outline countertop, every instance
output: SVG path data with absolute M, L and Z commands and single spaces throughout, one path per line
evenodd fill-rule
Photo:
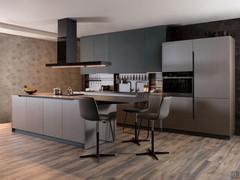
M 87 93 L 83 95 L 65 96 L 67 95 L 54 95 L 51 93 L 36 93 L 32 95 L 26 94 L 20 94 L 17 96 L 28 97 L 47 98 L 59 99 L 74 100 L 79 100 L 82 98 L 87 97 L 91 97 L 95 99 L 98 103 L 107 103 L 116 104 L 127 103 L 131 103 L 142 102 L 147 101 L 146 97 L 133 95 L 128 95 L 120 94 L 116 93 L 111 95 L 112 94 L 105 94 L 105 95 L 100 93 L 96 94 L 93 94 Z

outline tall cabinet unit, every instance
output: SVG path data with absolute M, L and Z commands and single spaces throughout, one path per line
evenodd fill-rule
M 194 58 L 194 107 L 195 119 L 194 119 L 196 123 L 195 130 L 201 132 L 208 133 L 231 136 L 234 132 L 235 110 L 235 52 L 235 43 L 232 37 L 228 36 L 224 37 L 220 37 L 203 39 L 193 40 Z
M 188 98 L 174 97 L 172 103 L 170 116 L 165 122 L 164 127 L 168 129 L 173 129 L 189 131 L 230 137 L 234 133 L 235 111 L 235 42 L 233 38 L 229 36 L 208 38 L 183 41 L 169 42 L 163 44 L 163 72 L 193 71 L 193 96 Z M 188 115 L 192 113 L 192 117 Z M 183 103 L 187 106 L 182 106 Z M 185 116 L 187 112 L 189 114 Z

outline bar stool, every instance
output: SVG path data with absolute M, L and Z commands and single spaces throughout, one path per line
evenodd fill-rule
M 102 119 L 100 115 L 99 116 L 97 105 L 94 99 L 89 97 L 85 97 L 87 98 L 81 98 L 80 101 L 80 113 L 81 115 L 85 120 L 92 121 L 96 122 L 96 139 L 97 143 L 96 150 L 96 154 L 92 154 L 81 156 L 79 157 L 82 158 L 97 158 L 98 162 L 100 157 L 104 157 L 115 156 L 115 154 L 105 154 L 99 153 L 99 122 L 103 120 L 107 121 L 106 120 L 108 119 L 102 117 Z
M 171 101 L 172 97 L 164 97 L 162 101 L 161 106 L 159 110 L 159 113 L 145 113 L 139 114 L 139 118 L 145 119 L 149 121 L 151 121 L 152 126 L 151 129 L 151 148 L 149 148 L 148 147 L 147 152 L 135 154 L 138 156 L 145 155 L 149 155 L 153 157 L 154 159 L 158 160 L 157 154 L 169 154 L 169 152 L 156 152 L 154 148 L 154 122 L 159 120 L 162 121 L 166 118 L 168 117 L 170 110 Z
M 137 126 L 138 120 L 138 114 L 141 113 L 145 112 L 149 109 L 148 108 L 144 108 L 132 107 L 128 107 L 130 108 L 125 108 L 122 110 L 126 113 L 125 116 L 125 123 L 127 119 L 127 114 L 130 113 L 135 114 L 134 132 L 134 137 L 132 139 L 128 140 L 121 141 L 124 143 L 130 142 L 134 143 L 138 145 L 140 145 L 140 142 L 146 141 L 150 141 L 146 139 L 139 139 L 138 136 L 138 124 Z M 123 130 L 124 132 L 124 127 Z
M 162 100 L 162 96 L 161 96 L 158 94 L 149 94 L 148 99 L 148 110 L 146 112 L 138 114 L 140 115 L 139 118 L 139 127 L 138 136 L 139 136 L 142 124 L 142 115 L 147 113 L 147 114 L 151 113 L 156 114 L 158 114 L 159 111 L 161 106 Z M 147 138 L 146 136 L 147 140 L 149 138 L 150 122 L 151 121 L 147 121 Z M 162 125 L 160 122 L 160 130 L 162 126 Z

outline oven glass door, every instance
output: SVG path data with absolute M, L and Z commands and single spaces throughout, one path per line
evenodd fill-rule
M 183 78 L 169 78 L 163 79 L 163 92 L 168 93 L 192 93 L 192 78 L 186 77 L 187 78 L 181 77 Z

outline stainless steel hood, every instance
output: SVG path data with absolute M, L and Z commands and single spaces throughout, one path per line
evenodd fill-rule
M 112 64 L 110 62 L 102 61 L 77 62 L 76 60 L 77 50 L 77 21 L 73 19 L 69 18 L 64 18 L 66 19 L 62 19 L 58 20 L 58 30 L 57 51 L 57 63 L 50 64 L 46 64 L 46 67 L 57 68 L 65 68 L 94 67 L 104 67 Z

